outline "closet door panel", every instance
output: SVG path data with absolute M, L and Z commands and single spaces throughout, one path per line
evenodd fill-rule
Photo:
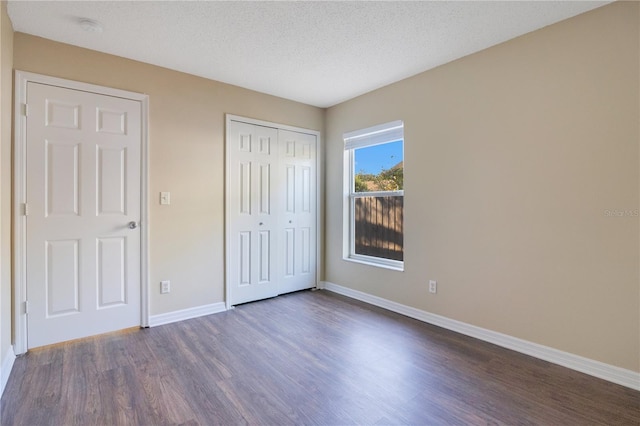
M 316 193 L 317 183 L 316 159 L 317 143 L 315 135 L 283 130 L 279 130 L 279 167 L 280 177 L 283 182 L 284 194 L 279 216 L 280 220 L 280 247 L 279 252 L 286 255 L 279 259 L 280 267 L 279 294 L 315 287 L 316 283 L 317 217 Z
M 230 287 L 230 298 L 233 305 L 275 296 L 279 293 L 276 273 L 277 243 L 274 237 L 277 233 L 278 221 L 273 206 L 277 205 L 277 190 L 275 184 L 278 156 L 277 152 L 278 132 L 275 128 L 254 125 L 237 121 L 230 121 L 227 147 L 229 156 L 228 185 L 229 194 L 227 198 L 229 205 L 227 221 L 229 221 L 228 250 L 229 264 L 227 282 Z

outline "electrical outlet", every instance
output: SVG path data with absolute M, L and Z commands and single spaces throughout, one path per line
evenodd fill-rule
M 434 294 L 437 293 L 437 281 L 433 280 L 429 280 L 429 292 Z
M 161 288 L 160 290 L 161 294 L 165 294 L 170 293 L 170 281 L 168 280 L 164 281 L 161 281 Z

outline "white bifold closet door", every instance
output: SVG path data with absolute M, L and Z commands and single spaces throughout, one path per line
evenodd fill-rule
M 230 233 L 228 246 L 231 252 L 227 254 L 230 261 L 229 280 L 232 286 L 231 293 L 234 304 L 272 297 L 278 295 L 276 267 L 277 251 L 276 237 L 278 222 L 275 207 L 277 203 L 277 189 L 275 185 L 275 175 L 278 153 L 277 139 L 278 135 L 277 129 L 232 121 L 228 132 L 230 140 L 228 144 L 230 165 L 228 173 L 230 213 L 229 222 Z
M 279 294 L 310 288 L 316 285 L 317 234 L 316 167 L 316 135 L 297 132 L 231 120 L 229 124 L 227 145 L 228 165 L 228 252 L 228 263 L 227 280 L 231 305 L 273 297 Z
M 284 130 L 279 130 L 279 163 L 278 167 L 280 195 L 278 214 L 279 223 L 278 230 L 279 255 L 278 261 L 281 268 L 278 281 L 279 293 L 285 293 L 310 288 L 316 285 L 316 253 L 317 247 L 316 224 L 316 136 Z

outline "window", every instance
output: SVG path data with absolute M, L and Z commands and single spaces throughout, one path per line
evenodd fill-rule
M 403 121 L 393 122 L 345 134 L 345 205 L 345 236 L 344 259 L 396 269 L 403 270 L 403 242 L 404 152 Z

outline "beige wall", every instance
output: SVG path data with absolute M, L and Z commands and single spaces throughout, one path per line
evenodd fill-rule
M 324 130 L 324 110 L 154 66 L 67 45 L 16 32 L 14 48 L 14 65 L 16 69 L 148 94 L 150 98 L 150 297 L 152 315 L 224 301 L 224 114 L 229 113 L 316 130 Z M 159 206 L 159 191 L 171 191 L 171 206 Z M 171 280 L 171 293 L 163 296 L 159 291 L 160 280 Z
M 11 259 L 11 180 L 12 94 L 13 40 L 13 28 L 6 11 L 6 2 L 2 1 L 0 5 L 0 189 L 1 193 L 0 200 L 0 364 L 4 359 L 11 346 L 11 318 Z
M 621 1 L 513 40 L 330 108 L 327 113 L 326 152 L 326 280 L 440 315 L 635 371 L 640 371 L 640 336 L 639 217 L 607 217 L 605 210 L 636 211 L 639 207 L 639 3 Z M 396 272 L 342 261 L 342 215 L 343 133 L 398 119 L 405 120 L 405 272 Z M 430 295 L 427 290 L 428 279 L 438 280 L 438 295 Z

